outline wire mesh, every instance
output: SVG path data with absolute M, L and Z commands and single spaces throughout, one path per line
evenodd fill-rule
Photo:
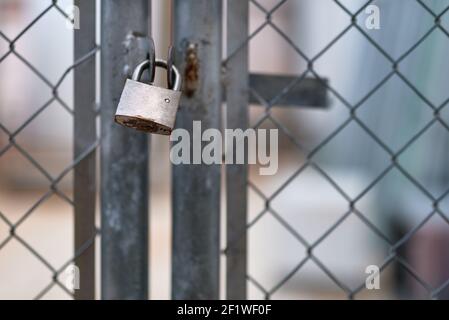
M 48 108 L 52 103 L 56 103 L 72 117 L 74 113 L 67 102 L 59 93 L 59 89 L 66 79 L 72 74 L 73 70 L 85 62 L 95 58 L 98 46 L 94 48 L 65 69 L 56 82 L 50 80 L 44 71 L 35 66 L 16 48 L 17 44 L 24 40 L 24 36 L 51 12 L 58 12 L 64 19 L 74 25 L 74 19 L 60 7 L 60 1 L 49 1 L 48 6 L 37 14 L 34 19 L 25 26 L 18 34 L 11 38 L 7 36 L 0 29 L 0 37 L 7 42 L 8 50 L 0 58 L 0 64 L 13 55 L 46 85 L 51 93 L 51 98 L 30 115 L 23 123 L 14 130 L 10 130 L 0 122 L 0 129 L 8 138 L 8 143 L 0 151 L 0 159 L 9 149 L 15 149 L 35 168 L 48 180 L 48 190 L 15 222 L 8 218 L 8 212 L 0 212 L 1 223 L 6 224 L 9 229 L 9 235 L 5 238 L 0 240 L 0 250 L 4 249 L 13 238 L 18 241 L 30 254 L 36 258 L 51 272 L 52 276 L 48 283 L 36 294 L 35 299 L 43 298 L 54 286 L 61 288 L 69 297 L 73 297 L 74 293 L 60 278 L 62 272 L 90 247 L 95 241 L 98 231 L 93 234 L 91 238 L 78 248 L 66 262 L 60 265 L 55 265 L 50 262 L 47 257 L 17 233 L 25 222 L 54 194 L 72 207 L 75 205 L 72 198 L 61 191 L 58 185 L 78 164 L 95 151 L 99 144 L 98 139 L 81 153 L 57 175 L 52 174 L 28 151 L 18 143 L 16 138 L 42 113 L 49 112 Z
M 285 41 L 306 66 L 305 71 L 269 101 L 263 98 L 263 93 L 250 88 L 250 92 L 264 108 L 263 114 L 255 121 L 253 128 L 258 128 L 269 122 L 306 157 L 304 161 L 273 193 L 264 192 L 251 177 L 247 186 L 263 204 L 263 209 L 250 220 L 241 234 L 249 233 L 268 214 L 305 249 L 305 256 L 291 270 L 287 272 L 272 286 L 263 285 L 260 279 L 248 272 L 247 281 L 260 291 L 266 299 L 270 299 L 296 275 L 301 272 L 306 264 L 311 262 L 317 267 L 349 298 L 353 298 L 365 289 L 365 281 L 352 288 L 315 254 L 317 248 L 351 218 L 356 217 L 390 248 L 379 267 L 381 276 L 390 265 L 395 263 L 424 288 L 429 298 L 439 298 L 441 294 L 449 285 L 449 279 L 436 285 L 429 284 L 401 254 L 400 250 L 434 216 L 438 216 L 447 224 L 449 220 L 439 205 L 449 192 L 446 180 L 445 191 L 436 196 L 421 182 L 398 160 L 400 156 L 414 145 L 432 127 L 439 124 L 447 131 L 449 127 L 441 115 L 449 101 L 447 97 L 441 104 L 434 104 L 407 76 L 399 66 L 433 34 L 440 33 L 447 39 L 448 31 L 441 22 L 443 17 L 449 9 L 449 5 L 439 12 L 435 12 L 424 0 L 405 1 L 405 4 L 415 3 L 435 21 L 430 28 L 396 58 L 392 55 L 358 23 L 358 19 L 369 5 L 379 3 L 379 1 L 364 1 L 356 11 L 349 9 L 345 1 L 333 0 L 326 2 L 336 4 L 347 18 L 347 26 L 314 55 L 309 55 L 292 39 L 292 35 L 280 28 L 273 17 L 277 11 L 291 1 L 287 0 L 278 1 L 274 6 L 268 7 L 259 0 L 250 0 L 252 9 L 264 15 L 265 19 L 234 52 L 229 55 L 223 62 L 225 68 L 228 61 L 241 50 L 249 46 L 252 40 L 264 30 L 269 29 Z M 314 241 L 308 240 L 271 204 L 284 192 L 288 186 L 306 170 L 313 168 L 347 203 L 347 210 Z M 319 81 L 337 101 L 347 109 L 347 115 L 335 129 L 313 148 L 309 148 L 274 114 L 273 109 L 282 98 L 307 77 L 311 77 Z M 390 67 L 389 71 L 366 93 L 356 103 L 352 103 L 318 72 L 315 67 L 316 63 L 347 34 L 355 31 L 381 55 Z M 359 115 L 358 111 L 368 99 L 381 90 L 393 76 L 397 77 L 415 94 L 415 98 L 432 111 L 431 119 L 399 148 L 393 148 L 377 133 L 372 130 Z M 350 195 L 333 176 L 326 171 L 317 159 L 317 155 L 324 147 L 335 139 L 347 127 L 356 124 L 388 157 L 388 165 L 371 181 L 367 187 L 359 190 L 355 196 Z M 396 239 L 366 217 L 358 206 L 362 198 L 377 186 L 384 177 L 394 169 L 398 170 L 403 177 L 420 191 L 432 204 L 433 209 L 429 212 L 412 228 Z M 224 256 L 238 239 L 235 239 L 223 250 Z M 290 255 L 295 256 L 295 251 L 285 250 Z

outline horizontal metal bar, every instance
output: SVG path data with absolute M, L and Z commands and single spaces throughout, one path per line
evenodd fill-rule
M 95 53 L 84 63 L 74 67 L 74 161 L 88 149 L 96 140 L 96 116 L 94 108 L 96 97 L 95 86 L 96 68 Z M 78 252 L 89 239 L 95 238 L 96 231 L 95 220 L 96 198 L 96 153 L 94 150 L 81 160 L 74 168 L 74 253 Z M 75 62 L 84 57 L 96 47 L 96 6 L 95 1 L 77 0 L 73 3 L 80 9 L 82 28 L 74 32 L 74 58 Z M 80 289 L 75 291 L 75 300 L 95 300 L 95 241 L 92 241 L 91 245 L 82 250 L 74 261 L 80 272 Z
M 282 75 L 262 74 L 252 73 L 249 78 L 251 94 L 249 96 L 251 104 L 262 105 L 262 100 L 271 103 L 275 98 L 274 105 L 285 107 L 324 108 L 328 106 L 327 88 L 323 81 L 312 78 L 305 78 L 299 81 L 299 77 Z M 292 88 L 286 89 L 293 84 Z M 281 93 L 286 90 L 285 94 Z

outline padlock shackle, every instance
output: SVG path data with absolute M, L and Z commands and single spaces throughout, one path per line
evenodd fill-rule
M 145 60 L 136 67 L 134 71 L 132 76 L 132 80 L 139 81 L 144 71 L 150 67 L 150 62 L 149 60 Z M 172 64 L 172 70 L 174 74 L 174 76 L 173 87 L 168 89 L 177 91 L 181 91 L 181 77 L 179 71 L 174 64 L 173 66 Z M 160 67 L 168 70 L 168 66 L 167 61 L 159 59 L 155 59 L 155 65 L 156 67 Z

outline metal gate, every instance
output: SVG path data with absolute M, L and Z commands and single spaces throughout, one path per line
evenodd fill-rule
M 171 297 L 175 299 L 219 299 L 275 298 L 311 265 L 316 270 L 311 281 L 323 278 L 337 288 L 332 297 L 371 298 L 365 279 L 366 269 L 354 269 L 355 280 L 345 281 L 352 244 L 358 241 L 351 232 L 335 241 L 337 247 L 332 247 L 333 236 L 350 223 L 382 242 L 381 256 L 362 262 L 378 266 L 380 278 L 392 267 L 391 291 L 400 297 L 424 296 L 434 298 L 446 298 L 449 279 L 447 260 L 443 248 L 447 233 L 448 172 L 445 168 L 448 127 L 446 66 L 443 61 L 449 34 L 448 1 L 409 0 L 396 2 L 327 0 L 325 5 L 296 0 L 264 1 L 172 0 L 170 9 L 175 61 L 183 76 L 184 92 L 175 126 L 193 132 L 193 121 L 201 121 L 202 129 L 222 129 L 274 128 L 279 131 L 290 170 L 264 184 L 245 164 L 172 165 Z M 74 0 L 72 16 L 64 9 L 71 1 L 51 1 L 13 36 L 0 30 L 0 67 L 9 59 L 16 59 L 45 85 L 50 97 L 16 126 L 8 126 L 6 117 L 0 119 L 0 163 L 11 150 L 24 159 L 47 180 L 45 192 L 24 211 L 11 216 L 0 207 L 0 255 L 14 242 L 35 258 L 49 271 L 48 282 L 33 297 L 41 299 L 56 286 L 75 299 L 149 299 L 149 246 L 150 168 L 158 168 L 158 161 L 150 161 L 151 136 L 120 127 L 112 121 L 124 83 L 138 63 L 147 58 L 152 19 L 151 0 L 116 0 L 93 1 Z M 73 159 L 61 170 L 53 174 L 19 141 L 20 134 L 54 103 L 73 118 Z M 19 48 L 25 36 L 48 15 L 55 14 L 80 27 L 73 30 L 73 62 L 53 81 Z M 73 254 L 63 262 L 53 263 L 22 233 L 22 226 L 54 195 L 73 207 Z M 361 77 L 369 80 L 352 81 L 357 93 L 348 98 L 347 88 L 319 71 L 322 63 L 342 43 L 343 56 L 355 50 L 344 42 L 349 33 L 358 38 L 357 46 L 369 46 L 366 61 L 375 65 Z M 308 21 L 329 21 L 328 17 L 289 16 L 294 28 L 286 28 L 278 14 L 318 13 L 326 5 L 343 26 L 321 42 L 310 31 L 309 47 L 317 44 L 318 50 L 304 50 L 296 34 L 302 17 Z M 409 27 L 410 35 L 404 48 L 394 50 L 395 38 L 381 38 L 382 27 L 392 33 L 401 19 L 392 17 L 401 11 L 424 22 L 421 27 Z M 253 72 L 250 58 L 262 56 L 266 65 L 277 66 L 270 58 L 288 56 L 300 66 L 285 74 L 275 70 Z M 292 121 L 293 113 L 311 119 L 313 113 L 326 114 L 339 110 L 313 140 L 301 134 L 301 128 L 311 133 L 306 121 Z M 292 259 L 268 282 L 259 268 L 276 260 L 281 254 Z M 284 55 L 274 44 L 262 41 L 255 53 L 250 53 L 250 45 L 267 30 L 290 51 Z M 334 168 L 336 162 L 346 162 L 346 169 L 361 164 L 369 169 L 352 181 L 347 170 L 341 176 Z M 74 266 L 80 289 L 70 289 L 61 278 L 67 267 Z M 60 96 L 60 89 L 69 76 L 73 76 L 73 105 Z M 381 10 L 381 30 L 377 31 L 364 24 L 377 9 Z M 436 71 L 413 69 L 430 57 L 443 66 Z M 73 173 L 73 194 L 62 191 L 59 183 Z M 436 127 L 441 130 L 416 151 L 415 146 Z M 429 236 L 427 228 L 435 218 L 436 229 L 441 237 Z M 326 220 L 315 222 L 313 215 L 324 216 L 334 210 L 339 211 Z M 386 106 L 409 107 L 408 111 L 385 110 Z M 310 199 L 313 203 L 309 213 L 301 206 Z M 295 184 L 303 181 L 317 183 L 305 188 Z M 316 231 L 307 230 L 307 221 L 317 224 Z M 254 228 L 260 228 L 255 242 L 250 240 Z M 432 267 L 423 266 L 417 257 L 428 260 Z M 28 94 L 17 86 L 12 88 L 18 94 Z M 403 117 L 408 128 L 400 129 Z M 259 257 L 250 256 L 252 247 Z M 421 158 L 418 165 L 409 159 Z M 338 271 L 341 262 L 345 271 Z M 300 155 L 292 161 L 294 152 Z

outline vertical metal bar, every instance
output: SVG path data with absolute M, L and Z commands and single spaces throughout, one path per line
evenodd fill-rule
M 95 234 L 96 177 L 96 155 L 95 150 L 82 160 L 74 169 L 74 251 L 78 252 L 81 248 L 86 247 L 75 260 L 75 265 L 79 268 L 80 282 L 80 289 L 75 291 L 75 298 L 80 300 L 95 299 L 95 241 L 91 241 Z M 76 158 L 88 148 L 96 142 L 95 84 L 95 55 L 88 60 L 74 69 L 74 158 Z M 95 1 L 83 0 L 75 0 L 74 4 L 78 7 L 80 13 L 80 29 L 74 31 L 74 57 L 75 61 L 92 51 L 96 45 L 96 18 Z M 90 245 L 86 246 L 90 241 Z
M 148 178 L 149 142 L 148 135 L 114 124 L 114 116 L 125 81 L 137 64 L 147 58 L 149 44 L 145 40 L 149 33 L 149 15 L 150 5 L 148 0 L 103 0 L 101 8 L 101 129 L 102 140 L 101 153 L 101 277 L 102 299 L 148 299 Z
M 226 170 L 227 245 L 226 254 L 226 293 L 227 299 L 246 299 L 247 249 L 247 238 L 245 230 L 247 222 L 247 164 L 228 164 Z M 227 111 L 226 127 L 230 129 L 241 129 L 246 130 L 249 122 L 248 117 L 249 80 L 248 65 L 248 47 L 244 46 L 227 61 L 226 68 L 226 89 Z M 228 0 L 227 9 L 227 51 L 230 56 L 244 43 L 248 36 L 248 16 L 249 5 L 248 1 L 236 0 Z M 236 146 L 234 145 L 234 156 Z
M 173 166 L 173 236 L 172 295 L 174 299 L 219 299 L 219 259 L 220 255 L 219 238 L 220 202 L 220 165 L 190 164 L 182 164 Z M 220 128 L 221 118 L 221 83 L 222 35 L 222 0 L 198 0 L 194 1 L 174 0 L 174 36 L 177 53 L 176 62 L 184 76 L 184 92 L 177 118 L 176 126 L 187 130 L 193 136 L 193 121 L 201 121 L 201 129 Z M 200 143 L 199 138 L 194 136 L 191 146 L 191 156 L 194 150 L 198 151 L 194 144 Z

